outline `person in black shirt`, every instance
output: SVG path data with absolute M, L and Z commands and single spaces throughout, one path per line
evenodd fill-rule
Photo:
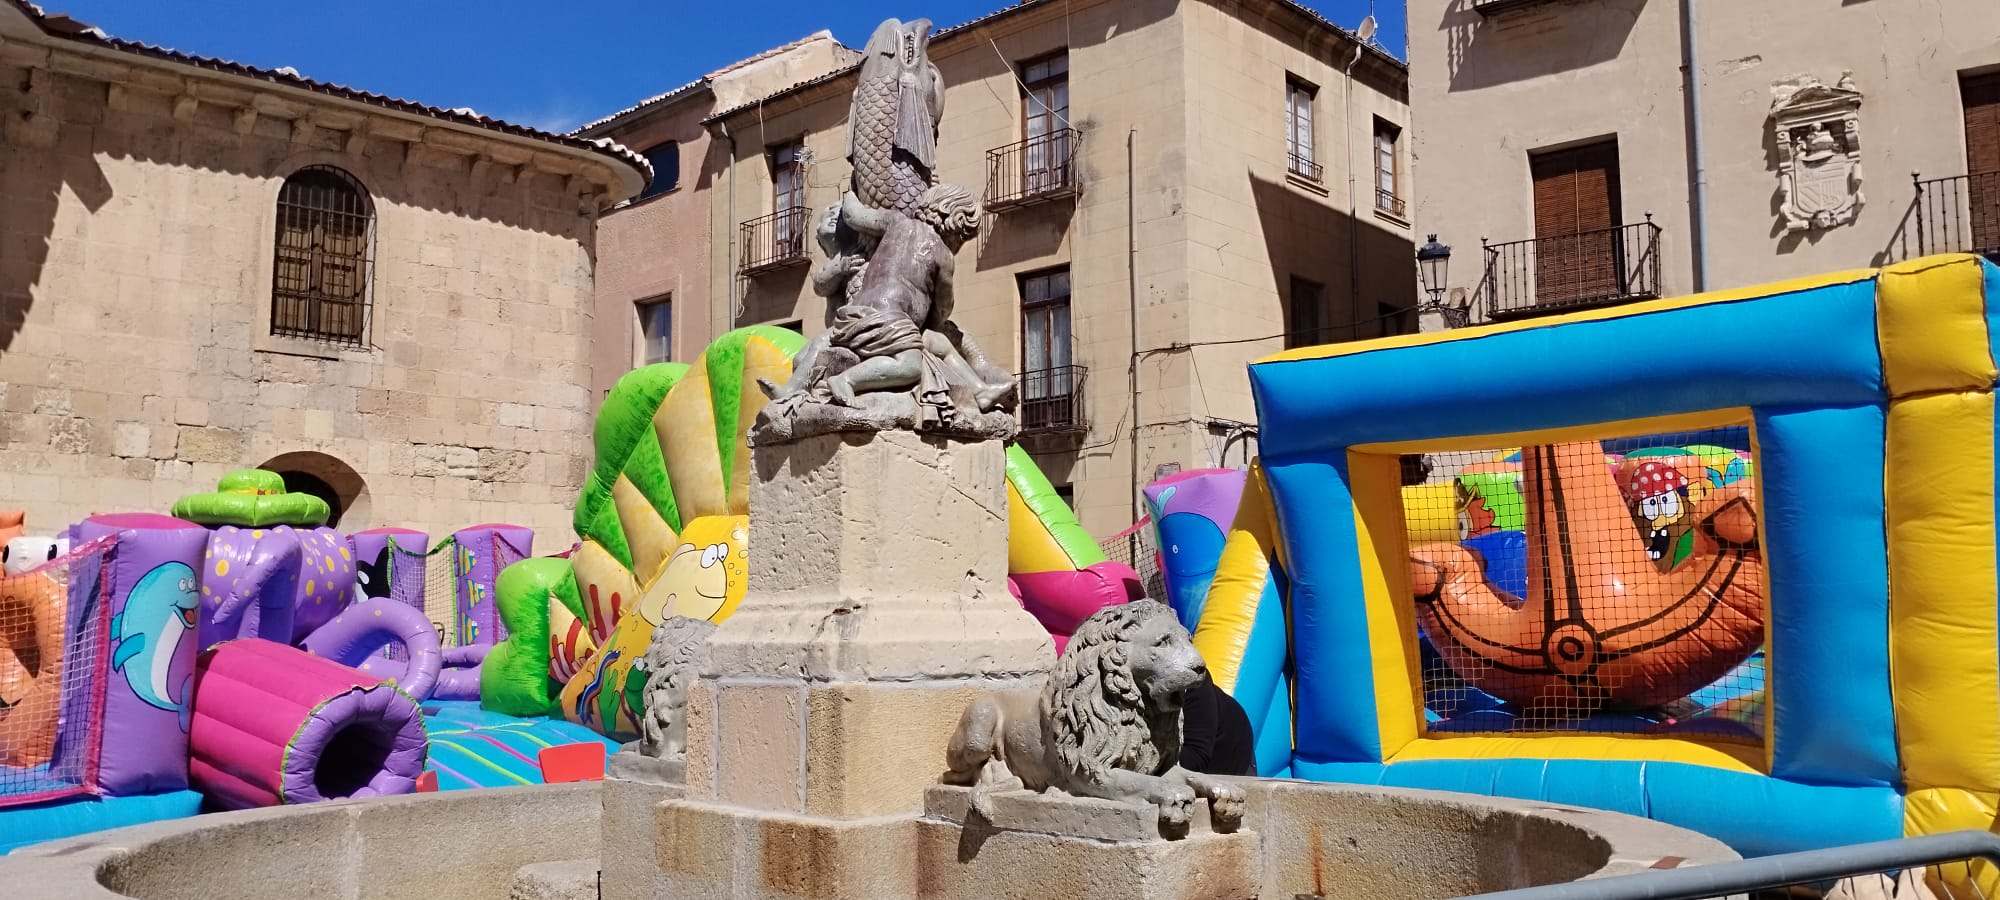
M 1244 708 L 1210 679 L 1204 678 L 1202 683 L 1189 691 L 1183 705 L 1183 731 L 1180 765 L 1188 770 L 1206 774 L 1255 776 L 1257 772 L 1252 728 Z

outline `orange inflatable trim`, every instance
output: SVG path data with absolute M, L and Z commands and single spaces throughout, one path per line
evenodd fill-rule
M 59 713 L 65 604 L 65 592 L 51 576 L 33 572 L 0 579 L 0 764 L 30 768 L 50 761 L 55 744 Z

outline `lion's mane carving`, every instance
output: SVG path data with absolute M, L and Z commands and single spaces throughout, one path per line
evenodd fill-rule
M 634 666 L 647 673 L 643 689 L 644 711 L 639 751 L 645 756 L 663 759 L 682 759 L 685 753 L 687 689 L 699 672 L 700 654 L 706 641 L 718 627 L 712 622 L 676 616 L 670 618 L 654 629 L 647 652 Z
M 1206 667 L 1169 607 L 1149 599 L 1099 610 L 1079 627 L 1043 689 L 993 693 L 969 704 L 950 743 L 945 783 L 972 785 L 974 808 L 991 819 L 991 791 L 1021 788 L 1159 805 L 1163 834 L 1184 835 L 1197 798 L 1210 801 L 1213 824 L 1219 831 L 1233 830 L 1241 821 L 1244 793 L 1229 783 L 1179 767 L 1182 705 L 1187 692 L 1206 680 Z M 1028 720 L 1038 722 L 1039 728 L 1009 727 Z

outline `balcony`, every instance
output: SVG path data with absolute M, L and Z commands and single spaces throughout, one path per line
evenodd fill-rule
M 743 255 L 739 270 L 742 275 L 749 276 L 807 263 L 806 239 L 809 229 L 809 210 L 802 206 L 782 210 L 741 224 Z
M 1290 175 L 1317 184 L 1322 183 L 1324 167 L 1294 152 L 1288 152 L 1288 171 Z
M 988 210 L 998 212 L 1077 196 L 1082 192 L 1075 161 L 1082 134 L 1067 128 L 988 151 L 988 181 L 984 203 Z
M 1481 287 L 1488 319 L 1516 319 L 1658 297 L 1661 289 L 1660 229 L 1649 216 L 1646 222 L 1561 236 L 1482 245 L 1486 253 L 1486 269 Z
M 1393 191 L 1377 188 L 1375 192 L 1375 203 L 1377 211 L 1407 223 L 1406 202 L 1402 197 L 1396 195 Z
M 1916 181 L 1916 200 L 1911 219 L 1905 226 L 1905 236 L 1913 241 L 1915 252 L 1907 255 L 1913 257 L 1947 253 L 1976 253 L 2000 263 L 2000 171 Z
M 1541 5 L 1549 5 L 1555 0 L 1474 0 L 1473 7 L 1480 15 L 1490 17 L 1517 9 Z
M 1089 429 L 1084 410 L 1084 392 L 1087 373 L 1087 367 L 1072 365 L 1027 372 L 1019 375 L 1020 404 L 1018 417 L 1022 434 L 1082 434 Z

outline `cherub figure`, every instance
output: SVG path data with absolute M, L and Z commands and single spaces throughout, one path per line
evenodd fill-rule
M 935 424 L 963 412 L 977 413 L 997 408 L 1014 392 L 1014 379 L 993 365 L 949 319 L 954 307 L 953 280 L 956 252 L 978 232 L 980 213 L 977 201 L 960 185 L 942 184 L 924 191 L 914 218 L 869 207 L 850 191 L 842 201 L 837 222 L 822 221 L 821 243 L 835 245 L 841 251 L 814 276 L 816 291 L 846 294 L 846 302 L 835 310 L 831 327 L 808 343 L 797 357 L 793 378 L 784 387 L 761 383 L 774 402 L 796 404 L 823 386 L 827 403 L 860 408 L 860 394 L 915 390 L 925 424 Z M 846 283 L 864 264 L 860 255 L 846 250 L 871 240 L 874 244 L 858 289 Z M 842 226 L 860 236 L 855 245 L 838 238 Z

